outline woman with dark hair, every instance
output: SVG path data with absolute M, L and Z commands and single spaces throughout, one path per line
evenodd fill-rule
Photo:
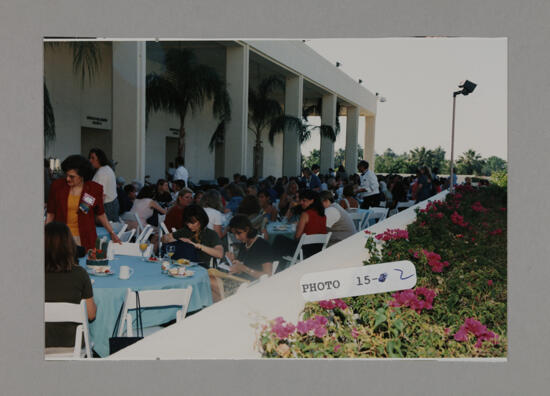
M 255 279 L 265 274 L 272 275 L 272 266 L 273 254 L 271 246 L 266 240 L 259 237 L 257 232 L 247 217 L 243 215 L 237 215 L 230 220 L 229 227 L 238 240 L 245 246 L 239 250 L 238 256 L 235 256 L 231 251 L 225 255 L 231 260 L 233 265 L 229 268 L 231 273 L 241 274 L 248 279 Z
M 202 267 L 209 268 L 210 257 L 218 258 L 222 258 L 224 252 L 221 240 L 215 231 L 208 228 L 209 219 L 207 214 L 201 206 L 195 204 L 187 206 L 183 214 L 183 221 L 184 227 L 178 230 L 163 236 L 162 243 L 171 243 L 179 240 L 187 243 L 191 245 L 196 249 L 196 253 L 198 257 L 199 263 Z
M 354 191 L 354 187 L 352 184 L 348 184 L 344 187 L 343 192 L 343 196 L 342 200 L 340 200 L 339 204 L 343 209 L 347 210 L 355 208 L 355 209 L 359 208 L 359 204 L 358 202 L 354 197 L 355 193 Z
M 156 184 L 156 188 L 155 192 L 154 199 L 157 202 L 162 206 L 164 206 L 173 201 L 172 196 L 171 194 L 168 182 L 164 179 L 159 179 Z
M 278 213 L 277 209 L 272 205 L 271 200 L 270 193 L 266 190 L 260 190 L 257 195 L 258 199 L 261 209 L 260 214 L 265 217 L 269 221 L 276 221 Z
M 69 229 L 64 223 L 54 221 L 45 225 L 45 302 L 65 302 L 79 304 L 81 300 L 85 298 L 88 317 L 90 321 L 95 319 L 97 309 L 93 297 L 91 281 L 86 271 L 78 265 L 75 259 L 76 253 L 76 245 Z M 66 323 L 47 323 L 45 329 L 46 347 L 74 347 L 76 324 Z
M 237 210 L 237 214 L 241 214 L 246 215 L 252 224 L 252 226 L 260 233 L 264 233 L 267 237 L 265 230 L 268 220 L 263 216 L 258 198 L 252 195 L 248 195 L 243 198 Z
M 280 214 L 286 214 L 291 206 L 297 205 L 299 203 L 298 199 L 298 195 L 299 189 L 297 182 L 295 180 L 291 180 L 288 184 L 285 191 L 281 196 L 278 207 Z
M 144 227 L 147 223 L 147 219 L 153 215 L 154 210 L 156 210 L 162 214 L 166 214 L 166 209 L 160 206 L 153 198 L 155 195 L 154 187 L 150 186 L 144 186 L 140 191 L 137 196 L 130 211 L 123 214 L 121 217 L 129 226 L 129 228 L 137 228 L 136 214 Z
M 119 203 L 117 197 L 117 189 L 115 173 L 111 167 L 106 155 L 103 150 L 96 148 L 92 148 L 89 152 L 89 160 L 92 166 L 96 170 L 92 180 L 103 186 L 103 199 L 104 209 L 108 220 L 115 222 L 119 221 Z
M 95 216 L 109 233 L 113 241 L 120 243 L 120 239 L 114 232 L 105 214 L 103 203 L 103 186 L 91 180 L 93 175 L 93 168 L 89 161 L 81 155 L 71 155 L 62 162 L 61 167 L 66 177 L 55 180 L 51 185 L 47 208 L 46 224 L 55 221 L 67 224 L 77 245 L 82 246 L 87 250 L 94 247 L 97 237 L 95 222 Z
M 300 195 L 300 204 L 302 211 L 296 229 L 294 240 L 281 235 L 277 235 L 273 243 L 273 249 L 276 254 L 281 256 L 293 255 L 300 240 L 302 234 L 310 235 L 315 234 L 327 234 L 325 210 L 318 192 L 311 190 L 305 190 Z M 314 244 L 312 245 L 307 245 L 303 247 L 304 259 L 322 250 L 322 244 Z
M 219 191 L 215 189 L 208 189 L 204 194 L 200 201 L 200 206 L 203 207 L 208 216 L 209 220 L 208 227 L 216 232 L 221 239 L 223 235 L 222 227 L 223 221 L 223 217 L 222 212 L 223 208 L 221 199 L 221 195 Z

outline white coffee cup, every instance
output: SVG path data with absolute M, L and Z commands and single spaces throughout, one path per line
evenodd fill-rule
M 125 280 L 130 278 L 134 271 L 133 269 L 127 266 L 121 266 L 119 270 L 119 278 Z

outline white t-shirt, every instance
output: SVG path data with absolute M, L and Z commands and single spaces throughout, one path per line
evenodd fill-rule
M 187 170 L 184 166 L 180 165 L 176 170 L 173 178 L 174 182 L 176 180 L 184 180 L 187 188 L 188 186 L 188 180 L 189 174 Z
M 326 208 L 325 209 L 326 223 L 326 227 L 329 228 L 333 226 L 340 218 L 341 216 L 339 211 L 335 208 L 331 206 L 330 206 Z
M 108 166 L 103 166 L 98 168 L 92 180 L 102 185 L 103 187 L 103 192 L 105 196 L 104 203 L 108 203 L 112 201 L 117 198 L 116 183 L 116 178 L 114 173 L 112 169 Z
M 223 216 L 221 212 L 213 208 L 207 207 L 204 208 L 204 209 L 208 216 L 209 220 L 207 227 L 213 230 L 214 230 L 214 225 L 219 225 L 221 226 L 223 222 Z
M 364 188 L 366 191 L 359 194 L 360 198 L 364 198 L 372 195 L 379 194 L 379 185 L 378 180 L 373 171 L 367 170 L 365 173 L 360 175 L 360 188 Z

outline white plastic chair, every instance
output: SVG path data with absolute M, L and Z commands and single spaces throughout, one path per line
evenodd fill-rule
M 45 303 L 45 323 L 66 322 L 78 323 L 75 336 L 75 344 L 72 351 L 67 351 L 67 348 L 46 348 L 45 356 L 46 360 L 69 359 L 92 358 L 88 326 L 88 318 L 85 299 L 78 304 L 59 302 L 54 303 L 50 302 Z M 81 344 L 82 336 L 84 336 L 84 349 Z
M 134 213 L 135 218 L 137 223 L 138 228 L 137 232 L 141 232 L 144 228 L 144 226 L 139 217 L 137 213 Z
M 136 239 L 136 243 L 138 243 L 147 242 L 150 236 L 153 232 L 154 231 L 154 227 L 152 225 L 148 224 L 145 227 Z
M 121 244 L 110 242 L 108 248 L 107 255 L 109 259 L 113 259 L 115 255 L 140 256 L 142 256 L 142 253 L 139 247 L 139 243 L 132 243 L 124 242 Z M 151 243 L 147 248 L 143 254 L 144 257 L 150 257 L 152 253 L 153 247 Z
M 272 272 L 271 276 L 273 276 L 275 274 L 279 264 L 279 261 L 273 261 L 272 266 Z
M 386 207 L 386 201 L 380 201 L 379 206 L 380 207 Z
M 176 314 L 176 323 L 181 322 L 186 316 L 192 291 L 192 285 L 184 289 L 173 289 L 147 290 L 139 291 L 140 308 L 156 308 L 174 306 L 181 306 L 181 310 L 178 310 Z M 127 311 L 136 310 L 136 299 L 135 292 L 128 288 L 125 299 L 123 304 L 122 313 L 120 320 L 118 332 L 119 337 L 123 335 L 125 329 L 128 337 L 133 337 L 132 315 Z M 163 328 L 159 326 L 152 326 L 144 329 L 144 336 L 149 335 Z
M 159 221 L 160 227 L 162 230 L 164 234 L 168 234 L 171 232 L 169 232 L 167 227 L 164 222 L 165 221 Z
M 349 211 L 350 218 L 352 219 L 356 227 L 357 231 L 359 231 L 363 230 L 365 221 L 365 218 L 368 212 L 364 211 L 361 212 L 357 211 Z
M 298 262 L 303 260 L 303 252 L 302 247 L 306 245 L 315 244 L 323 244 L 321 251 L 325 249 L 330 239 L 332 233 L 328 232 L 327 234 L 313 234 L 309 235 L 303 234 L 302 235 L 299 242 L 294 254 L 292 257 L 288 256 L 284 256 L 283 259 L 289 261 L 289 267 L 295 264 Z
M 120 233 L 124 232 L 126 229 L 128 225 L 124 222 L 114 222 L 110 221 L 110 223 L 114 233 L 120 236 Z
M 136 231 L 136 229 L 131 229 L 133 230 L 123 232 L 118 235 L 118 236 L 122 243 L 123 242 L 129 242 L 132 238 L 134 235 Z
M 388 208 L 372 207 L 368 210 L 370 210 L 369 214 L 366 220 L 366 223 L 367 227 L 371 225 L 370 221 L 373 220 L 377 220 L 377 222 L 383 221 L 387 216 L 389 210 Z

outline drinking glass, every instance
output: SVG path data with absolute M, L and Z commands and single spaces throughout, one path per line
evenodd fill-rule
M 166 248 L 166 252 L 170 260 L 171 265 L 173 265 L 172 258 L 172 257 L 175 253 L 176 248 L 175 245 L 167 245 Z
M 141 249 L 142 258 L 145 262 L 145 259 L 144 254 L 148 246 L 148 243 L 140 243 L 139 245 L 140 251 Z

